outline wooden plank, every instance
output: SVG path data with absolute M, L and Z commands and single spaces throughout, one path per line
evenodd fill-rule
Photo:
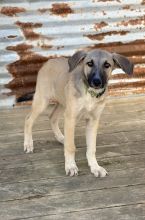
M 115 131 L 123 131 L 123 129 L 127 130 L 131 127 L 131 130 L 140 130 L 144 129 L 145 119 L 145 105 L 143 102 L 143 106 L 142 110 L 141 107 L 137 105 L 136 104 L 132 110 L 132 106 L 128 106 L 128 102 L 123 109 L 117 106 L 117 108 L 114 106 L 106 107 L 101 119 L 99 130 L 99 132 L 103 133 Z M 14 134 L 19 133 L 17 132 L 23 133 L 24 121 L 26 114 L 24 109 L 19 110 L 16 109 L 12 111 L 16 112 L 15 111 L 19 113 L 18 116 L 16 113 L 15 117 L 9 118 L 10 112 L 1 114 L 0 115 L 4 115 L 4 117 L 0 119 L 0 132 L 1 136 L 5 135 L 5 131 L 7 130 L 7 134 Z M 50 129 L 50 126 L 48 116 L 48 112 L 50 113 L 50 110 L 49 110 L 40 116 L 34 127 L 34 131 L 39 131 L 46 130 Z M 78 126 L 80 127 L 81 126 L 85 124 L 84 121 L 80 121 Z M 63 120 L 61 120 L 61 128 L 63 127 L 62 124 L 63 124 Z M 6 115 L 7 114 L 7 121 L 6 119 Z M 17 119 L 17 124 L 16 122 Z
M 118 133 L 106 134 L 103 135 L 99 134 L 97 140 L 97 147 L 102 146 L 108 146 L 112 145 L 117 146 L 121 145 L 127 146 L 128 141 L 129 142 L 133 144 L 131 145 L 136 145 L 138 141 L 143 143 L 140 145 L 144 145 L 145 136 L 143 131 L 137 132 L 133 131 L 129 132 L 122 132 Z M 24 154 L 23 149 L 23 135 L 19 136 L 14 136 L 7 138 L 8 137 L 3 137 L 3 142 L 1 139 L 0 146 L 0 154 L 1 156 L 12 155 L 22 155 Z M 48 138 L 48 133 L 46 132 L 38 132 L 38 135 L 34 134 L 34 152 L 38 153 L 39 152 L 43 152 L 47 150 L 51 150 L 63 148 L 63 146 L 57 142 L 53 136 L 54 135 L 50 135 Z M 76 146 L 78 147 L 82 147 L 86 146 L 85 136 L 77 136 L 76 139 Z
M 39 197 L 70 193 L 70 192 L 74 192 L 75 193 L 81 191 L 95 190 L 99 190 L 117 188 L 123 187 L 143 185 L 144 184 L 145 174 L 145 168 L 141 168 L 139 169 L 134 167 L 125 171 L 122 166 L 122 170 L 113 170 L 109 172 L 109 176 L 103 179 L 100 178 L 96 179 L 93 175 L 84 173 L 83 174 L 76 177 L 70 177 L 64 176 L 63 178 L 43 179 L 39 179 L 34 181 L 32 180 L 22 182 L 8 183 L 1 183 L 0 186 L 0 202 L 5 201 L 21 199 L 31 199 Z
M 99 133 L 98 135 L 97 142 L 98 145 L 113 144 L 118 143 L 125 143 L 129 141 L 140 141 L 145 140 L 144 130 L 140 130 L 139 132 L 134 131 L 118 132 L 102 134 Z M 0 138 L 0 147 L 4 145 L 9 144 L 23 143 L 23 133 L 16 133 L 18 134 L 1 135 Z M 33 138 L 35 142 L 36 140 L 38 145 L 39 143 L 39 141 L 47 141 L 51 143 L 54 142 L 53 145 L 57 144 L 57 142 L 56 142 L 53 134 L 52 131 L 48 130 L 49 131 L 37 131 L 33 133 Z M 78 142 L 83 141 L 84 143 L 85 139 L 84 135 L 84 131 L 83 129 L 79 129 L 79 132 L 75 135 L 77 143 Z M 23 147 L 23 146 L 24 145 L 20 146 Z
M 140 104 L 144 103 L 145 98 L 145 94 L 141 94 L 143 95 L 124 96 L 118 97 L 109 97 L 107 98 L 107 102 L 110 106 L 110 104 L 113 105 L 124 105 L 126 104 L 133 105 L 137 103 L 142 103 Z
M 120 188 L 105 189 L 101 190 L 85 191 L 75 193 L 71 193 L 59 195 L 44 197 L 35 198 L 31 199 L 19 200 L 3 202 L 0 203 L 1 209 L 0 215 L 0 219 L 10 220 L 10 219 L 23 218 L 33 217 L 34 216 L 51 215 L 69 212 L 79 211 L 82 210 L 97 209 L 113 207 L 141 203 L 145 203 L 145 186 L 141 185 L 137 187 L 135 186 Z
M 24 167 L 19 167 L 8 169 L 4 169 L 0 170 L 0 183 L 5 182 L 14 182 L 32 180 L 36 180 L 44 178 L 49 178 L 64 177 L 65 175 L 64 167 L 64 163 L 57 163 L 55 164 L 53 160 L 53 163 L 52 163 L 45 161 L 40 161 L 37 163 L 32 162 L 32 163 L 27 165 Z M 98 160 L 101 166 L 104 166 L 108 171 L 115 170 L 129 169 L 135 167 L 144 168 L 145 166 L 145 162 L 144 164 L 145 158 L 145 154 L 140 154 L 142 155 L 121 156 L 111 158 L 103 158 Z M 90 171 L 87 164 L 87 161 L 82 160 L 78 159 L 77 162 L 79 169 L 81 174 L 85 172 L 90 173 Z
M 119 131 L 135 130 L 141 130 L 145 128 L 145 114 L 143 115 L 139 113 L 138 114 L 132 113 L 134 114 L 129 114 L 125 116 L 122 113 L 120 116 L 110 115 L 106 117 L 107 116 L 102 115 L 99 126 L 99 133 L 108 133 L 114 131 L 118 132 Z M 16 119 L 10 120 L 10 119 L 2 121 L 0 118 L 0 136 L 2 136 L 6 134 L 5 130 L 6 132 L 7 130 L 7 134 L 11 134 L 22 133 L 24 132 L 24 119 L 20 118 L 16 124 Z M 50 123 L 48 117 L 43 117 L 45 118 L 40 117 L 40 118 L 34 125 L 33 131 L 51 130 Z M 85 127 L 85 120 L 82 120 L 77 123 L 77 127 Z M 63 118 L 60 122 L 60 127 L 63 131 Z
M 144 220 L 145 218 L 145 204 L 137 203 L 139 204 L 128 205 L 124 205 L 117 207 L 111 207 L 100 209 L 93 209 L 77 211 L 78 212 L 61 213 L 52 215 L 42 216 L 37 217 L 29 218 L 29 220 L 91 220 L 109 220 L 107 219 L 116 220 Z M 20 220 L 24 220 L 23 218 Z
M 78 146 L 77 157 L 77 163 L 81 172 L 78 177 L 65 177 L 64 164 L 63 147 L 55 141 L 50 126 L 48 119 L 48 114 L 50 110 L 46 111 L 38 120 L 34 128 L 35 150 L 36 153 L 27 155 L 23 153 L 23 130 L 24 118 L 29 110 L 29 108 L 0 111 L 0 153 L 1 157 L 0 166 L 0 219 L 17 219 L 52 220 L 79 219 L 83 220 L 88 219 L 99 219 L 103 220 L 114 219 L 122 219 L 139 220 L 145 218 L 145 201 L 144 197 L 145 191 L 145 151 L 144 153 L 145 139 L 144 133 L 145 127 L 145 107 L 144 96 L 142 99 L 116 100 L 115 99 L 108 104 L 102 116 L 97 143 L 97 155 L 100 165 L 104 166 L 109 172 L 109 177 L 102 179 L 97 179 L 90 173 L 85 156 L 85 152 L 84 121 L 80 121 L 76 129 L 76 142 Z M 61 129 L 63 127 L 61 119 Z
M 52 146 L 47 145 L 49 146 L 43 145 L 45 146 L 41 146 L 41 148 L 38 147 L 35 152 L 36 153 L 30 154 L 26 154 L 23 152 L 22 154 L 18 154 L 18 150 L 20 149 L 14 149 L 9 148 L 5 150 L 1 154 L 0 150 L 1 155 L 0 166 L 0 170 L 2 169 L 6 169 L 20 167 L 24 167 L 33 163 L 33 165 L 40 162 L 41 161 L 45 161 L 49 164 L 55 163 L 60 163 L 64 162 L 64 157 L 63 146 L 58 146 L 58 148 L 53 148 L 53 144 Z M 125 144 L 117 144 L 111 145 L 97 146 L 97 150 L 96 155 L 98 159 L 104 158 L 105 159 L 114 157 L 119 156 L 123 156 L 136 155 L 145 154 L 145 141 L 141 142 L 132 143 L 134 142 L 128 142 L 124 145 Z M 86 149 L 83 144 L 82 146 L 81 143 L 80 143 L 77 149 L 77 151 L 76 155 L 78 160 L 83 160 L 87 157 L 85 155 Z M 3 153 L 7 152 L 10 154 L 5 154 Z M 10 150 L 13 150 L 11 155 Z

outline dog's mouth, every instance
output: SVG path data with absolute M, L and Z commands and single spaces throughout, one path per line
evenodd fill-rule
M 91 96 L 94 97 L 98 98 L 102 96 L 105 92 L 106 91 L 106 87 L 98 89 L 95 89 L 91 87 L 89 87 L 87 91 L 89 93 L 90 93 Z

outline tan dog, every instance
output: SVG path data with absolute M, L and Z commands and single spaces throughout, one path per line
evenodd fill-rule
M 65 167 L 66 174 L 72 176 L 78 174 L 78 169 L 75 160 L 75 151 L 76 149 L 74 141 L 74 133 L 76 120 L 78 116 L 83 113 L 86 119 L 86 137 L 87 149 L 86 156 L 92 173 L 97 177 L 104 177 L 107 173 L 105 169 L 98 165 L 95 154 L 96 150 L 96 138 L 99 121 L 100 116 L 105 105 L 105 100 L 107 93 L 108 80 L 113 69 L 117 67 L 121 68 L 128 74 L 133 74 L 133 64 L 126 58 L 120 55 L 101 50 L 93 50 L 88 52 L 81 51 L 77 52 L 70 58 L 58 58 L 47 61 L 40 70 L 38 75 L 35 95 L 33 100 L 31 113 L 26 117 L 25 126 L 25 131 L 24 150 L 28 153 L 33 151 L 32 128 L 34 122 L 40 113 L 44 111 L 48 105 L 50 99 L 55 99 L 59 104 L 56 105 L 50 117 L 51 126 L 56 138 L 59 142 L 64 143 Z M 58 126 L 59 117 L 64 111 L 64 137 Z

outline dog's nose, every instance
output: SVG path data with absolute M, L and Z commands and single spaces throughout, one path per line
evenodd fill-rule
M 93 84 L 97 89 L 97 87 L 101 87 L 102 83 L 100 79 L 98 78 L 94 78 L 93 80 Z

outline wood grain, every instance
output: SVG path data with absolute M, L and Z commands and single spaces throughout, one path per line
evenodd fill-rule
M 76 138 L 77 150 L 76 159 L 80 172 L 78 177 L 65 177 L 64 166 L 63 146 L 56 141 L 51 130 L 48 117 L 50 113 L 50 109 L 40 116 L 34 127 L 34 140 L 35 150 L 34 154 L 24 154 L 23 149 L 23 133 L 24 119 L 30 108 L 25 107 L 8 110 L 0 110 L 0 121 L 0 219 L 9 220 L 27 219 L 32 220 L 95 220 L 141 220 L 145 219 L 145 100 L 144 96 L 136 98 L 124 98 L 119 100 L 113 99 L 109 100 L 101 119 L 97 141 L 97 150 L 96 155 L 100 164 L 106 168 L 110 175 L 105 178 L 96 178 L 91 174 L 87 164 L 85 153 L 86 147 L 84 132 L 85 132 L 85 123 L 82 119 L 77 125 L 76 130 Z M 61 119 L 60 126 L 63 131 L 63 120 Z

